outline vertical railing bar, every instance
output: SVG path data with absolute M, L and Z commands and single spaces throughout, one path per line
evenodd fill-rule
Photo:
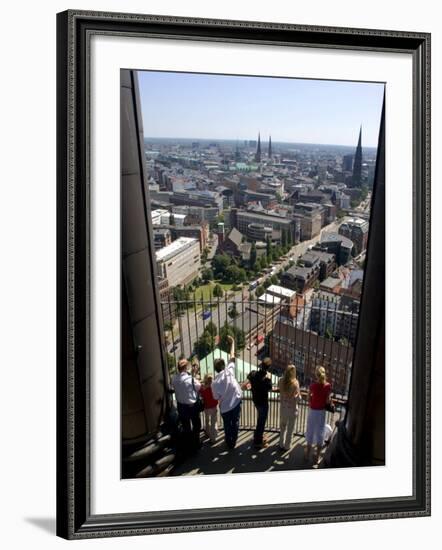
M 342 341 L 338 341 L 338 345 L 336 363 L 336 369 L 340 371 L 341 353 L 342 348 L 343 346 L 341 342 Z M 347 376 L 346 367 L 344 367 L 344 371 L 346 375 L 346 380 L 347 378 Z M 341 335 L 341 340 L 342 338 L 342 333 Z
M 308 331 L 308 352 L 307 354 L 309 363 L 310 363 L 311 355 L 311 339 L 312 325 L 313 305 L 313 301 L 312 299 L 310 306 L 310 327 Z M 316 365 L 313 366 L 316 367 Z
M 189 301 L 186 301 L 186 313 L 187 321 L 188 337 L 189 353 L 188 358 L 191 358 L 192 354 L 192 350 L 191 333 L 190 329 L 189 312 L 189 308 L 191 304 Z
M 203 294 L 201 292 L 201 302 L 202 316 L 202 320 L 203 330 L 202 334 L 204 334 L 206 328 L 205 323 L 204 313 L 205 311 L 205 306 L 203 298 Z
M 184 353 L 183 336 L 182 325 L 182 321 L 181 317 L 182 311 L 181 309 L 183 304 L 183 301 L 179 301 L 178 303 L 180 304 L 179 308 L 178 323 L 179 327 L 180 347 L 181 351 L 181 355 L 185 355 Z
M 281 358 L 281 331 L 282 323 L 281 306 L 282 300 L 279 296 L 279 312 L 277 317 L 277 321 L 279 333 L 278 338 L 278 357 Z M 277 411 L 276 402 L 276 394 L 272 390 L 273 400 L 273 421 L 272 425 L 276 429 L 278 425 Z M 275 303 L 275 295 L 272 295 L 272 302 L 273 300 L 272 309 L 272 313 L 274 314 L 275 310 L 274 301 Z M 274 315 L 273 315 L 272 322 L 272 333 L 274 332 L 275 322 Z
M 193 305 L 194 309 L 195 325 L 195 338 L 196 336 L 195 342 L 197 342 L 199 338 L 198 323 L 197 311 L 197 307 L 196 292 L 194 292 L 193 296 L 193 300 L 194 304 Z M 193 353 L 194 350 L 194 346 L 191 341 L 190 345 Z M 199 354 L 197 354 L 198 360 L 199 361 L 200 359 Z
M 176 351 L 174 341 L 175 340 L 174 336 L 174 332 L 173 328 L 174 324 L 173 315 L 171 311 L 170 293 L 168 292 L 167 296 L 168 298 L 168 303 L 170 320 L 171 330 L 172 344 L 172 348 L 174 356 L 174 357 L 175 366 L 177 361 L 176 356 Z M 167 352 L 168 354 L 168 349 Z

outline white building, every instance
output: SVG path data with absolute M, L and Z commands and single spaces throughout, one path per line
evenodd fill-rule
M 170 287 L 188 284 L 198 276 L 201 265 L 200 260 L 200 245 L 198 240 L 194 238 L 185 237 L 181 237 L 156 252 L 156 257 L 158 273 L 161 278 L 167 278 Z
M 151 212 L 152 224 L 155 225 L 168 224 L 169 222 L 169 217 L 170 213 L 167 210 L 163 209 L 158 209 L 156 210 L 152 210 Z
M 267 293 L 278 297 L 283 298 L 290 300 L 296 295 L 296 291 L 277 285 L 276 285 L 271 284 L 267 289 Z

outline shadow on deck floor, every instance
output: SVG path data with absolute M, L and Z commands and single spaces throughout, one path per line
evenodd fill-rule
M 256 450 L 253 445 L 253 431 L 241 431 L 235 449 L 229 450 L 224 441 L 224 432 L 220 431 L 216 443 L 212 446 L 205 437 L 202 447 L 197 454 L 190 457 L 173 469 L 170 475 L 174 476 L 257 472 L 308 469 L 313 468 L 313 461 L 304 461 L 304 451 L 305 437 L 294 435 L 291 448 L 287 451 L 280 451 L 279 446 L 279 433 L 266 433 L 269 445 L 267 448 Z

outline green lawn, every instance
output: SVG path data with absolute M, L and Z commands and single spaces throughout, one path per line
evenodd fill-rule
M 218 299 L 213 296 L 213 289 L 216 284 L 220 284 L 224 292 L 229 292 L 234 284 L 227 283 L 223 283 L 211 282 L 209 283 L 198 287 L 194 293 L 194 296 L 197 303 L 201 301 L 201 299 L 204 301 L 208 301 L 211 299 L 215 301 Z

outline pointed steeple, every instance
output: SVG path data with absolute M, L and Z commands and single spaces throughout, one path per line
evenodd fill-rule
M 362 128 L 362 124 L 360 128 L 358 143 L 355 152 L 353 166 L 352 183 L 352 187 L 361 187 L 362 185 Z
M 271 159 L 272 157 L 272 148 L 271 135 L 269 136 L 268 153 L 268 158 Z
M 260 132 L 258 135 L 258 139 L 257 150 L 255 156 L 255 161 L 259 163 L 261 162 L 261 149 Z

